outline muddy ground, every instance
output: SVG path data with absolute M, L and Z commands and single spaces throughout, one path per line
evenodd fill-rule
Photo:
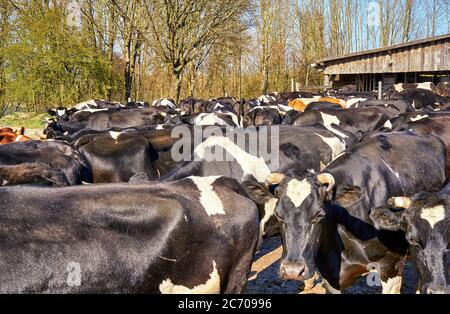
M 246 291 L 249 294 L 297 294 L 302 286 L 296 282 L 282 280 L 279 275 L 279 265 L 282 252 L 280 236 L 264 240 L 260 250 L 255 257 Z M 417 283 L 417 274 L 412 264 L 408 262 L 405 270 L 402 290 L 402 294 L 415 294 Z M 381 287 L 368 287 L 365 276 L 359 280 L 356 284 L 341 292 L 345 294 L 377 294 L 381 293 Z

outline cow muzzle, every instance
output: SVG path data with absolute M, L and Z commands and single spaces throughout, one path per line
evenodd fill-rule
M 304 275 L 308 273 L 308 269 L 306 265 L 301 263 L 289 261 L 282 261 L 280 267 L 280 271 L 283 278 L 283 279 L 287 280 L 302 281 L 306 279 Z

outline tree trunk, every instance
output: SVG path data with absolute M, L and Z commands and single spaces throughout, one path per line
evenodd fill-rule
M 131 57 L 130 59 L 131 51 L 131 39 L 129 39 L 125 51 L 125 69 L 124 73 L 125 89 L 125 102 L 129 101 L 131 97 L 132 78 L 131 71 Z
M 181 94 L 182 86 L 182 82 L 181 71 L 174 71 L 175 81 L 175 91 L 176 98 L 175 100 L 177 105 L 179 103 Z
M 109 21 L 108 26 L 109 30 L 108 39 L 108 47 L 110 71 L 111 71 L 109 79 L 110 86 L 108 88 L 107 94 L 108 100 L 112 100 L 113 95 L 111 94 L 113 93 L 114 75 L 113 65 L 114 59 L 114 48 L 115 36 L 113 33 L 114 22 L 115 16 L 114 11 L 112 8 L 109 13 Z

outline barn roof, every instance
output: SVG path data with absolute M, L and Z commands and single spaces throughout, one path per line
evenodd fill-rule
M 390 51 L 423 44 L 428 43 L 439 41 L 446 40 L 450 38 L 450 34 L 446 34 L 446 35 L 431 37 L 423 39 L 396 45 L 388 46 L 380 48 L 363 51 L 349 54 L 345 55 L 324 58 L 316 62 L 321 66 L 324 66 L 327 62 L 347 59 L 355 57 L 367 55 L 381 52 Z

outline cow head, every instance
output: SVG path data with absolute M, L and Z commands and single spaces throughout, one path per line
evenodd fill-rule
M 335 181 L 332 175 L 327 173 L 317 174 L 309 173 L 300 179 L 288 177 L 279 176 L 274 180 L 270 180 L 269 184 L 279 184 L 275 191 L 275 193 L 279 200 L 274 213 L 281 223 L 281 232 L 283 240 L 283 255 L 280 270 L 281 274 L 285 279 L 290 280 L 304 281 L 313 277 L 316 273 L 315 258 L 319 248 L 321 235 L 323 228 L 323 223 L 327 217 L 325 206 L 326 201 L 330 199 L 333 193 L 333 189 L 335 185 Z
M 434 294 L 441 293 L 450 294 L 450 234 L 449 229 L 450 223 L 449 202 L 447 197 L 439 193 L 420 193 L 412 198 L 402 197 L 397 197 L 393 198 L 388 201 L 388 206 L 372 209 L 370 217 L 377 228 L 392 231 L 403 231 L 410 246 L 411 255 L 416 265 L 419 274 L 421 287 L 419 292 Z
M 63 135 L 64 134 L 64 130 L 63 129 L 59 123 L 53 120 L 47 120 L 47 124 L 43 132 L 47 139 L 55 139 L 58 137 Z

